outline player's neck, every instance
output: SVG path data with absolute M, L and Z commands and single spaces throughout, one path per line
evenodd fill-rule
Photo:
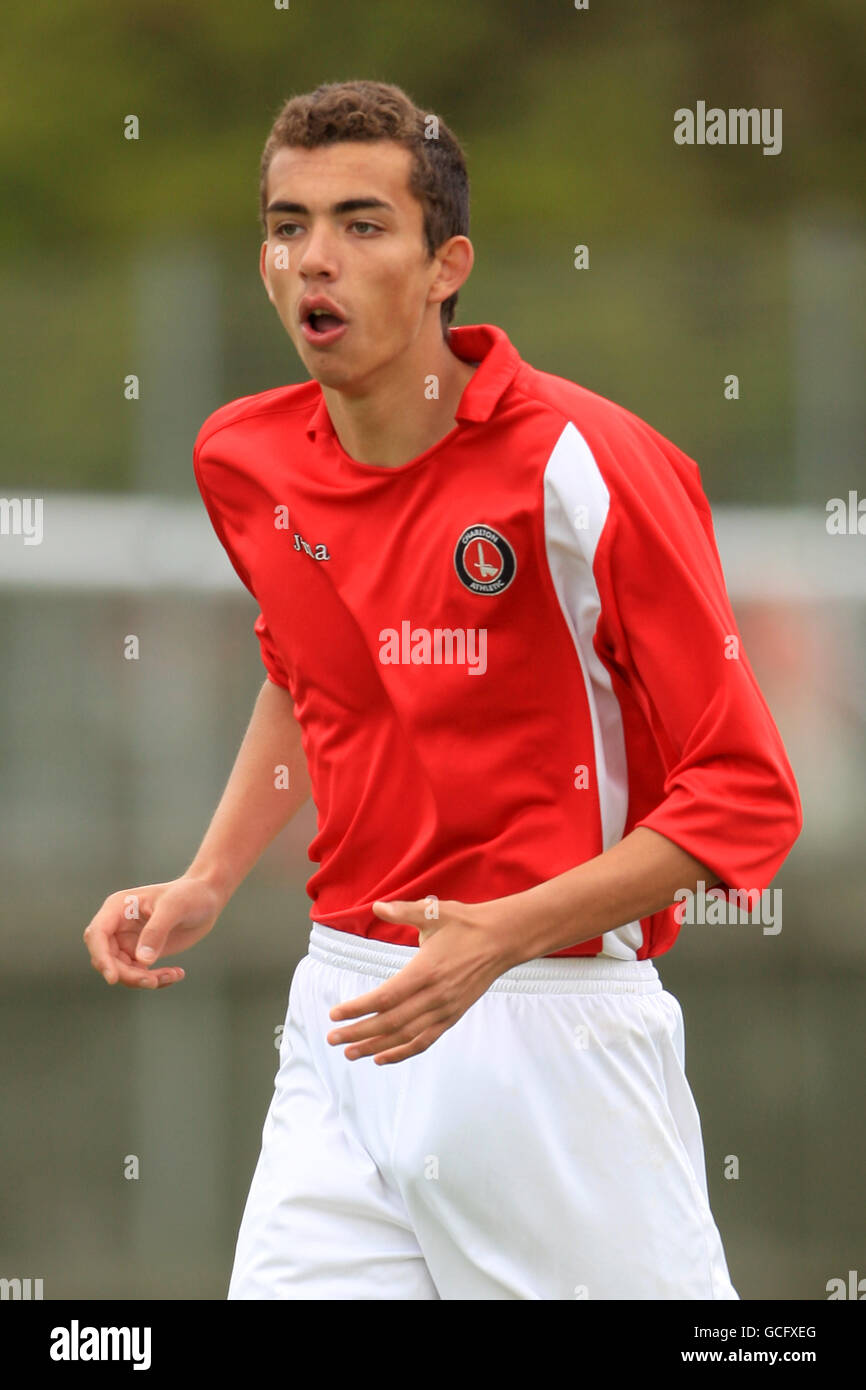
M 452 352 L 440 334 L 433 349 L 421 343 L 395 361 L 367 393 L 350 395 L 332 387 L 322 387 L 329 414 L 341 446 L 357 462 L 396 467 L 408 462 L 434 446 L 454 428 L 456 410 L 465 387 L 476 368 Z

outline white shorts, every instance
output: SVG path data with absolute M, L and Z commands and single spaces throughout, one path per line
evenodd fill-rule
M 418 949 L 368 940 L 316 924 L 292 980 L 274 1093 L 265 1121 L 260 1154 L 241 1223 L 227 1299 L 405 1300 L 424 1299 L 737 1300 L 708 1200 L 700 1120 L 684 1071 L 684 1032 L 680 1004 L 663 986 L 653 962 L 592 958 L 535 959 L 505 972 L 426 1052 L 397 1063 L 377 1066 L 369 1056 L 347 1061 L 343 1047 L 327 1044 L 331 1007 L 370 990 L 405 964 Z

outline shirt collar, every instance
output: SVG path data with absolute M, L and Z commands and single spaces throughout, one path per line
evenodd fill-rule
M 483 422 L 489 419 L 521 364 L 521 359 L 504 330 L 495 325 L 479 324 L 450 328 L 448 343 L 452 351 L 464 361 L 479 363 L 462 394 L 455 413 L 456 421 Z M 307 429 L 308 437 L 313 438 L 318 431 L 335 434 L 322 390 L 309 418 Z

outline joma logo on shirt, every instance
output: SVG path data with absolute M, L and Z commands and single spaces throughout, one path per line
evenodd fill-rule
M 382 629 L 379 634 L 380 647 L 379 658 L 381 664 L 447 664 L 468 665 L 468 675 L 482 675 L 487 670 L 487 629 L 471 629 L 413 628 L 409 620 L 403 620 L 399 633 L 396 629 Z
M 325 543 L 320 543 L 313 547 L 301 537 L 299 533 L 294 533 L 294 548 L 298 551 L 304 551 L 313 558 L 317 560 L 327 560 L 331 558 L 329 554 Z

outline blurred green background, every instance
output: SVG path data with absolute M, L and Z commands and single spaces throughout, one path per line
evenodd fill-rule
M 223 401 L 305 377 L 258 279 L 258 159 L 283 99 L 327 81 L 363 77 L 395 82 L 454 129 L 469 158 L 476 266 L 458 304 L 457 323 L 498 322 L 528 361 L 611 397 L 650 422 L 700 464 L 747 649 L 790 753 L 807 813 L 803 836 L 779 875 L 785 901 L 784 930 L 686 928 L 659 970 L 686 1012 L 687 1068 L 703 1120 L 711 1194 L 735 1284 L 744 1298 L 824 1299 L 829 1278 L 865 1271 L 862 1089 L 865 958 L 862 878 L 866 539 L 851 535 L 826 546 L 825 502 L 866 484 L 864 91 L 866 14 L 858 0 L 620 4 L 477 0 L 420 5 L 291 0 L 290 8 L 219 0 L 16 4 L 4 13 L 0 125 L 0 275 L 6 348 L 1 365 L 2 497 L 45 497 L 46 537 L 37 548 L 0 534 L 0 941 L 4 1091 L 0 1156 L 0 1277 L 43 1277 L 46 1298 L 225 1298 L 234 1241 L 278 1061 L 273 1041 L 308 928 L 310 804 L 262 858 L 207 942 L 183 959 L 187 981 L 151 997 L 105 988 L 90 969 L 80 934 L 109 891 L 176 876 L 190 860 L 225 781 L 263 675 L 250 625 L 256 609 L 226 568 L 195 489 L 190 450 L 202 419 Z M 676 145 L 675 109 L 706 106 L 783 108 L 783 150 Z M 123 660 L 122 638 L 141 634 L 142 661 Z M 141 400 L 123 398 L 127 373 L 141 376 Z M 574 270 L 574 245 L 589 246 L 590 269 Z M 126 115 L 139 116 L 140 139 L 123 139 Z M 128 1154 L 140 1157 L 139 1180 L 123 1177 Z M 724 398 L 727 374 L 739 376 L 740 399 Z M 730 1154 L 740 1158 L 739 1179 L 723 1177 Z

